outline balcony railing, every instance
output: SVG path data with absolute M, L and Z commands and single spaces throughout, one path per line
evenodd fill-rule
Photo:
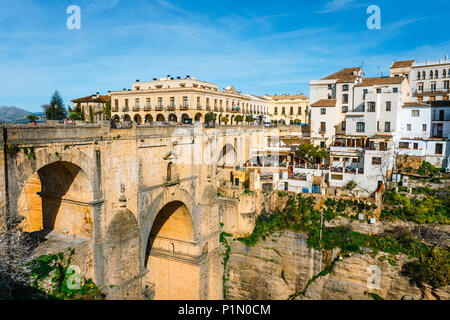
M 122 108 L 122 112 L 128 112 L 129 111 L 129 107 L 127 106 L 126 106 Z
M 147 111 L 151 111 L 151 106 L 147 105 L 148 106 L 144 106 L 144 110 Z
M 117 106 L 112 108 L 112 112 L 118 112 L 119 111 L 119 107 Z
M 201 105 L 197 105 L 197 110 L 202 110 L 203 109 Z
M 140 110 L 140 106 L 134 106 L 133 108 L 133 112 L 134 111 L 136 112 Z
M 176 107 L 173 105 L 169 105 L 171 106 L 167 106 L 167 110 L 170 111 L 175 111 Z
M 180 110 L 188 110 L 189 108 L 189 106 L 187 105 L 181 105 L 180 108 Z
M 419 89 L 414 91 L 414 95 L 416 96 L 434 94 L 446 94 L 450 93 L 450 89 L 448 88 L 436 88 L 434 89 L 421 90 Z
M 155 111 L 163 111 L 163 107 L 161 106 L 156 106 L 155 109 Z

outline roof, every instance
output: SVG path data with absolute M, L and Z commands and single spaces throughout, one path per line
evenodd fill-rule
M 399 68 L 412 67 L 412 65 L 417 61 L 413 60 L 406 60 L 404 61 L 396 61 L 392 64 L 391 69 Z
M 302 94 L 294 95 L 290 95 L 284 94 L 286 95 L 280 95 L 270 96 L 270 99 L 274 101 L 287 100 L 294 100 L 299 99 L 306 100 L 309 98 Z
M 318 101 L 311 105 L 311 107 L 335 107 L 336 105 L 337 100 L 335 99 L 322 99 Z
M 403 107 L 431 107 L 431 105 L 426 103 L 418 102 L 406 102 L 408 103 L 404 103 Z
M 345 68 L 337 72 L 326 77 L 321 79 L 322 80 L 338 80 L 338 82 L 354 82 L 357 78 L 362 68 L 358 67 L 353 67 L 351 68 Z
M 354 86 L 357 87 L 361 87 L 379 85 L 397 84 L 401 84 L 404 80 L 406 78 L 402 77 L 374 77 L 372 78 L 364 78 L 361 83 L 360 83 Z
M 89 96 L 72 100 L 71 102 L 76 103 L 83 103 L 92 102 L 105 103 L 111 101 L 111 99 L 109 96 L 105 96 L 99 95 L 100 96 L 94 95 L 90 95 L 92 96 Z

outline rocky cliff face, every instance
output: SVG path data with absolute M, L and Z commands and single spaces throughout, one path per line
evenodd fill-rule
M 261 241 L 254 247 L 250 248 L 238 241 L 230 241 L 231 251 L 227 269 L 230 277 L 226 283 L 227 289 L 227 298 L 232 300 L 245 299 L 264 299 L 283 300 L 288 299 L 291 295 L 298 299 L 340 299 L 344 300 L 357 299 L 374 299 L 366 293 L 374 294 L 384 299 L 391 299 L 395 300 L 404 299 L 450 299 L 450 287 L 442 288 L 437 290 L 427 286 L 420 288 L 410 282 L 409 278 L 401 274 L 402 266 L 410 260 L 404 255 L 397 256 L 394 264 L 382 259 L 384 252 L 374 256 L 369 252 L 362 254 L 354 254 L 341 260 L 337 259 L 329 273 L 316 277 L 329 263 L 339 256 L 338 250 L 323 254 L 316 250 L 307 248 L 307 238 L 305 234 L 286 231 L 281 234 L 276 234 Z M 375 269 L 379 275 L 379 280 L 374 278 Z

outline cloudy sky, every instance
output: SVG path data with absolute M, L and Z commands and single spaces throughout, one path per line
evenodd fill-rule
M 450 53 L 449 23 L 450 1 L 446 0 L 394 0 L 370 1 L 347 0 L 316 1 L 288 0 L 271 1 L 259 0 L 77 0 L 0 0 L 0 105 L 16 106 L 32 111 L 40 111 L 40 106 L 48 102 L 52 93 L 58 88 L 67 104 L 72 99 L 96 93 L 127 88 L 137 79 L 144 81 L 156 77 L 189 75 L 218 84 L 222 88 L 230 84 L 244 92 L 260 95 L 304 92 L 309 95 L 309 80 L 319 79 L 344 67 L 362 66 L 367 76 L 387 75 L 393 60 L 414 59 L 421 61 L 439 59 Z M 81 8 L 81 30 L 70 30 L 66 28 L 67 7 L 74 4 Z M 370 15 L 365 12 L 370 5 L 378 5 L 381 9 L 381 30 L 368 30 L 366 23 Z

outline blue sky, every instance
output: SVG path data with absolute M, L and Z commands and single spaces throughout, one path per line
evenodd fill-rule
M 449 20 L 450 0 L 409 1 L 403 0 L 366 1 L 350 0 L 313 1 L 289 0 L 270 1 L 258 0 L 195 0 L 68 0 L 0 0 L 0 105 L 13 105 L 32 111 L 41 111 L 40 106 L 48 102 L 55 88 L 60 91 L 66 103 L 73 99 L 95 93 L 127 88 L 137 79 L 144 81 L 156 77 L 189 75 L 218 84 L 220 88 L 231 85 L 244 92 L 260 95 L 304 92 L 309 95 L 308 81 L 321 78 L 342 68 L 362 65 L 367 76 L 376 76 L 382 72 L 386 75 L 394 59 L 436 60 L 450 53 Z M 68 30 L 66 26 L 67 14 L 66 9 L 71 3 L 81 7 L 81 30 Z M 370 30 L 366 27 L 367 7 L 374 4 L 381 8 L 381 30 Z

